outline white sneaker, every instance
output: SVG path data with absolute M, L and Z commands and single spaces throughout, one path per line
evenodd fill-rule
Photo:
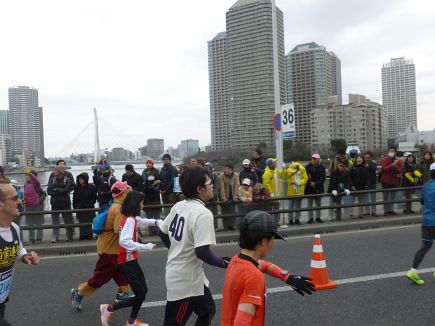
M 335 220 L 335 218 L 333 217 L 329 217 L 328 219 L 330 222 Z
M 112 312 L 110 312 L 106 309 L 110 306 L 107 304 L 101 304 L 100 306 L 101 322 L 103 326 L 109 326 L 109 323 L 107 323 L 111 320 L 112 316 Z

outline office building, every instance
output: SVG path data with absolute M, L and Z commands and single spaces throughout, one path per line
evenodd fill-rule
M 152 158 L 155 159 L 160 160 L 162 155 L 164 151 L 164 139 L 148 139 L 147 142 L 147 155 Z
M 378 103 L 367 100 L 364 95 L 349 94 L 349 104 L 343 105 L 339 105 L 337 101 L 318 106 L 311 111 L 311 118 L 312 146 L 322 151 L 328 150 L 331 144 L 331 140 L 338 139 L 344 139 L 349 144 L 359 145 L 360 150 L 364 151 L 368 150 L 372 151 L 385 150 L 388 144 L 387 129 L 387 116 L 386 109 Z
M 192 139 L 188 139 L 186 140 L 182 140 L 180 146 L 179 145 L 179 150 L 180 158 L 183 159 L 186 157 L 194 155 L 198 153 L 199 145 L 199 141 L 197 140 Z
M 341 104 L 341 63 L 338 57 L 332 52 L 327 51 L 324 46 L 320 46 L 314 42 L 296 45 L 286 56 L 286 91 L 287 103 L 294 103 L 295 113 L 296 141 L 311 145 L 311 111 L 318 105 L 326 104 L 330 96 L 335 96 L 337 104 Z
M 7 110 L 0 110 L 0 134 L 9 134 L 9 111 Z
M 388 133 L 390 139 L 405 131 L 411 125 L 417 128 L 417 115 L 416 92 L 416 85 L 415 66 L 412 60 L 408 60 L 403 57 L 399 58 L 392 58 L 389 63 L 384 63 L 382 70 L 382 98 L 383 104 L 387 111 L 388 117 Z
M 11 152 L 12 156 L 23 155 L 26 157 L 36 157 L 42 161 L 44 158 L 44 145 L 43 122 L 43 116 L 42 107 L 39 107 L 38 94 L 38 89 L 25 86 L 9 87 L 9 130 L 11 138 Z
M 263 142 L 268 146 L 274 146 L 275 134 L 273 127 L 273 119 L 275 112 L 273 50 L 272 2 L 268 0 L 239 0 L 226 12 L 226 31 L 219 34 L 209 42 L 209 71 L 210 93 L 210 106 L 212 130 L 212 149 L 219 149 L 230 148 L 235 149 L 249 149 Z M 280 104 L 285 104 L 285 63 L 283 13 L 278 7 L 276 13 L 280 100 Z

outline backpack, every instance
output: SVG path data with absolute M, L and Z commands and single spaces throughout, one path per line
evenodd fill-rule
M 108 202 L 110 203 L 105 204 L 101 207 L 93 220 L 92 225 L 92 232 L 95 234 L 99 234 L 103 233 L 108 214 L 109 210 L 113 203 L 113 200 L 112 200 Z

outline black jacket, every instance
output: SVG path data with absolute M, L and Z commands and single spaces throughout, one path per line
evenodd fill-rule
M 112 200 L 111 186 L 116 182 L 116 178 L 112 175 L 108 174 L 97 174 L 99 173 L 95 174 L 93 178 L 95 187 L 96 187 L 97 193 L 97 197 L 99 204 L 100 207 Z
M 174 178 L 178 176 L 178 173 L 175 167 L 171 164 L 167 165 L 163 165 L 163 166 L 160 171 L 159 178 L 161 181 L 160 186 L 160 190 L 164 191 L 168 194 L 173 192 L 174 180 Z
M 94 185 L 88 183 L 89 179 L 89 175 L 86 173 L 82 173 L 76 177 L 76 187 L 73 194 L 73 208 L 75 209 L 94 208 L 97 197 L 96 192 Z M 85 181 L 85 185 L 83 186 L 80 185 L 79 180 L 82 176 Z
M 159 192 L 160 186 L 159 173 L 157 169 L 153 167 L 149 170 L 145 169 L 142 174 L 142 178 L 144 179 L 144 186 L 145 202 L 149 204 L 160 204 L 160 196 Z M 151 174 L 155 179 L 152 181 L 148 180 L 148 178 Z
M 367 188 L 370 189 L 376 189 L 377 185 L 377 174 L 376 176 L 377 170 L 377 164 L 373 162 L 371 162 L 366 164 L 367 172 Z
M 252 167 L 254 168 L 255 172 L 257 175 L 258 182 L 262 183 L 262 177 L 265 171 L 266 167 L 266 161 L 264 157 L 259 157 L 261 158 L 257 159 L 252 158 L 251 163 L 252 161 Z
M 355 190 L 359 191 L 368 189 L 367 188 L 367 168 L 363 165 L 354 165 L 350 170 L 350 174 L 352 183 L 355 188 Z
M 57 210 L 60 209 L 70 209 L 71 205 L 70 192 L 74 190 L 75 186 L 74 181 L 69 177 L 65 175 L 58 177 L 54 176 L 48 180 L 47 193 L 51 196 L 50 203 L 53 209 Z
M 251 180 L 251 187 L 256 186 L 254 185 L 258 183 L 258 177 L 255 171 L 252 171 L 251 166 L 248 170 L 244 169 L 239 173 L 239 180 L 241 185 L 243 181 L 246 177 L 247 178 Z
M 308 163 L 305 168 L 308 176 L 308 181 L 306 185 L 305 192 L 305 194 L 317 194 L 324 193 L 324 183 L 326 180 L 326 172 L 325 167 L 321 164 L 315 165 L 311 163 Z M 315 188 L 313 188 L 309 185 L 311 181 L 315 181 Z
M 126 181 L 128 185 L 133 189 L 131 190 L 139 191 L 143 192 L 143 185 L 144 181 L 141 175 L 140 175 L 136 172 L 134 172 L 132 176 L 129 177 L 125 172 L 122 177 L 122 181 L 124 182 Z
M 330 193 L 334 190 L 337 190 L 338 192 L 342 192 L 346 189 L 350 190 L 352 186 L 352 184 L 349 170 L 341 171 L 338 168 L 333 171 L 332 171 L 329 185 L 328 189 L 328 193 Z

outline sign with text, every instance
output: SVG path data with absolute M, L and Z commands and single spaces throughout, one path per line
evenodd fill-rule
M 282 114 L 281 115 L 281 126 L 282 138 L 285 139 L 292 139 L 296 138 L 295 120 L 294 111 L 294 105 L 292 102 L 291 104 L 287 104 L 281 107 Z

